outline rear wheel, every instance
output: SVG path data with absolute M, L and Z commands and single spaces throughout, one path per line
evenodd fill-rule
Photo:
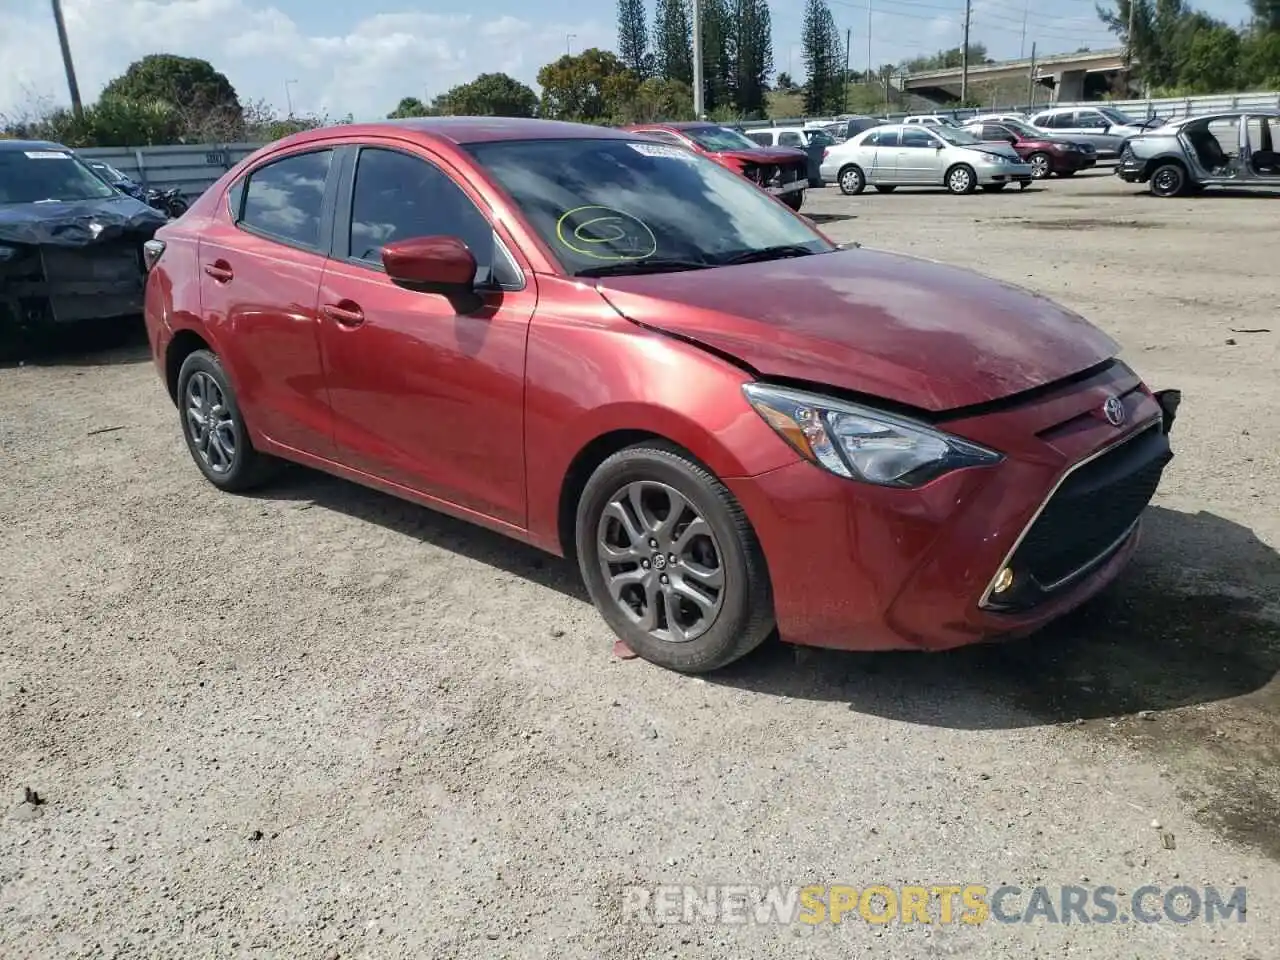
M 1037 180 L 1047 178 L 1051 172 L 1051 160 L 1048 154 L 1042 152 L 1038 152 L 1030 155 L 1027 161 L 1031 167 L 1032 177 Z
M 1154 196 L 1167 198 L 1178 196 L 1184 192 L 1187 180 L 1185 170 L 1180 164 L 1172 163 L 1166 163 L 1156 168 L 1149 179 L 1149 189 Z
M 838 176 L 838 184 L 842 193 L 846 195 L 854 195 L 861 194 L 865 189 L 866 185 L 865 176 L 862 170 L 856 165 L 848 165 L 840 170 Z
M 955 195 L 971 194 L 975 191 L 977 184 L 976 174 L 972 168 L 964 164 L 958 164 L 947 171 L 945 181 L 947 189 Z
M 667 669 L 693 673 L 714 670 L 741 657 L 764 641 L 774 627 L 771 590 L 762 550 L 742 509 L 728 489 L 705 468 L 673 445 L 646 443 L 625 449 L 603 461 L 589 480 L 579 501 L 576 519 L 576 544 L 581 572 L 592 600 L 617 635 L 640 656 Z
M 803 204 L 805 193 L 803 190 L 796 190 L 781 196 L 782 202 L 794 211 L 799 212 Z
M 897 189 L 897 185 L 877 185 L 875 188 L 877 192 L 886 194 L 891 193 Z
M 232 387 L 217 356 L 208 350 L 196 350 L 186 357 L 179 372 L 177 394 L 183 434 L 192 457 L 207 480 L 221 489 L 233 492 L 251 489 L 269 479 L 277 463 L 254 449 Z

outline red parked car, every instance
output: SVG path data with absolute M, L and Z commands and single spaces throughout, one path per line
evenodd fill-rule
M 708 157 L 723 166 L 746 177 L 796 211 L 801 209 L 809 179 L 809 156 L 802 150 L 786 147 L 762 147 L 738 131 L 706 122 L 678 122 L 672 123 L 633 125 L 623 128 L 626 132 L 637 133 L 683 147 Z
M 196 465 L 215 487 L 236 492 L 266 481 L 278 460 L 295 461 L 468 520 L 578 562 L 589 593 L 611 628 L 644 658 L 680 671 L 707 671 L 739 658 L 777 629 L 784 641 L 849 649 L 940 649 L 1034 629 L 1080 603 L 1116 577 L 1135 547 L 1140 517 L 1171 455 L 1168 439 L 1177 393 L 1154 395 L 1116 355 L 1116 343 L 1075 314 L 1014 286 L 925 260 L 833 244 L 810 224 L 708 159 L 618 130 L 529 119 L 433 118 L 316 129 L 274 142 L 240 163 L 147 245 L 146 321 L 154 357 Z
M 1033 179 L 1045 179 L 1052 175 L 1069 177 L 1081 170 L 1093 167 L 1097 161 L 1096 149 L 1092 145 L 1054 138 L 1027 124 L 1006 118 L 999 121 L 981 121 L 968 124 L 963 128 L 987 142 L 1007 142 L 1031 166 Z

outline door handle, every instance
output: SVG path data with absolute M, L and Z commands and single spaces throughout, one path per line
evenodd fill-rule
M 351 301 L 343 301 L 338 304 L 324 304 L 321 309 L 324 316 L 345 327 L 357 327 L 364 323 L 365 317 L 360 307 Z
M 229 264 L 224 260 L 219 259 L 214 262 L 204 266 L 204 272 L 216 281 L 220 283 L 225 283 L 229 281 L 233 278 L 234 274 Z

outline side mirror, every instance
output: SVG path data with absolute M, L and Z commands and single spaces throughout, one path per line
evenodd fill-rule
M 462 240 L 453 236 L 408 237 L 382 246 L 381 257 L 388 276 L 396 285 L 417 291 L 442 295 L 450 299 L 461 312 L 474 312 L 482 301 L 476 290 L 477 263 L 474 256 Z

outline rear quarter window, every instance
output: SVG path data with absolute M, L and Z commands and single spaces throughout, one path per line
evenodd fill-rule
M 320 246 L 321 218 L 326 185 L 333 154 L 331 148 L 286 157 L 259 167 L 250 173 L 243 187 L 244 194 L 239 220 L 242 225 L 290 244 L 311 248 Z

